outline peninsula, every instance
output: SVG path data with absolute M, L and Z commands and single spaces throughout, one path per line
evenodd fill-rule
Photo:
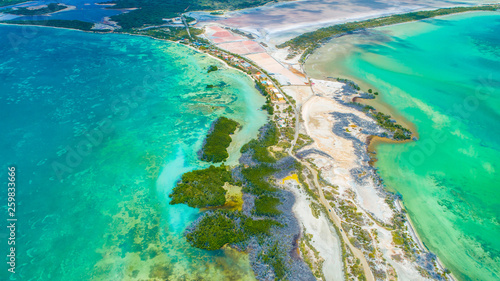
M 418 22 L 444 16 L 469 12 L 499 12 L 499 4 L 446 7 L 401 13 L 378 14 L 374 17 L 330 24 L 294 37 L 285 31 L 274 34 L 258 24 L 260 18 L 258 12 L 245 14 L 247 8 L 263 6 L 279 8 L 283 1 L 260 0 L 210 1 L 140 1 L 116 0 L 108 3 L 110 9 L 130 9 L 125 13 L 111 16 L 105 24 L 77 20 L 53 19 L 42 21 L 3 21 L 4 24 L 25 24 L 69 28 L 98 33 L 113 33 L 171 41 L 198 56 L 210 57 L 212 62 L 199 69 L 197 89 L 219 103 L 217 91 L 224 94 L 228 69 L 236 69 L 235 73 L 244 73 L 262 100 L 257 111 L 268 119 L 255 135 L 240 143 L 236 141 L 244 129 L 252 120 L 233 118 L 235 108 L 223 107 L 238 100 L 241 109 L 243 103 L 241 95 L 214 105 L 204 99 L 203 112 L 211 112 L 210 119 L 188 120 L 183 122 L 203 123 L 204 139 L 189 139 L 189 146 L 197 147 L 185 156 L 181 146 L 177 147 L 179 155 L 170 168 L 179 170 L 180 177 L 173 178 L 160 174 L 159 161 L 150 151 L 136 156 L 158 182 L 147 187 L 172 183 L 172 190 L 159 192 L 168 203 L 164 204 L 190 214 L 191 222 L 187 224 L 179 223 L 175 214 L 164 215 L 171 221 L 160 223 L 161 215 L 149 218 L 125 212 L 128 207 L 124 204 L 116 220 L 130 217 L 138 221 L 151 219 L 156 225 L 124 232 L 118 236 L 131 235 L 132 239 L 119 247 L 144 247 L 144 252 L 153 259 L 164 249 L 154 249 L 143 241 L 143 236 L 161 240 L 158 228 L 182 229 L 181 242 L 167 239 L 169 243 L 185 243 L 188 248 L 215 256 L 231 254 L 246 256 L 241 259 L 250 265 L 252 279 L 265 280 L 465 280 L 424 244 L 400 193 L 388 187 L 374 163 L 379 159 L 377 144 L 418 144 L 421 140 L 415 125 L 398 114 L 396 109 L 383 101 L 392 94 L 389 88 L 378 88 L 360 79 L 339 75 L 319 77 L 310 74 L 319 67 L 309 60 L 334 39 L 401 23 Z M 35 9 L 22 7 L 9 9 L 2 12 L 17 15 L 39 15 L 65 10 L 68 6 L 56 3 Z M 166 267 L 152 267 L 150 278 L 168 278 L 172 271 Z M 175 155 L 173 147 L 163 150 L 160 146 L 155 153 Z M 496 49 L 483 42 L 482 51 L 488 54 Z M 467 197 L 457 188 L 454 194 L 466 201 Z M 130 188 L 124 183 L 116 192 L 124 192 Z M 495 167 L 483 164 L 484 169 L 494 173 Z M 112 261 L 107 260 L 103 267 L 111 267 Z M 437 182 L 441 175 L 436 172 L 433 179 Z M 139 178 L 135 183 L 139 185 L 147 181 Z M 469 156 L 475 153 L 471 151 L 460 151 Z M 159 119 L 159 113 L 146 122 Z M 108 236 L 108 243 L 119 238 Z M 417 103 L 421 107 L 430 110 L 424 103 Z M 150 208 L 160 208 L 165 201 Z M 190 66 L 181 65 L 187 71 Z

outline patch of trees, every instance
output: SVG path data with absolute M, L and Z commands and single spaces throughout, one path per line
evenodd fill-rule
M 242 242 L 251 237 L 269 234 L 271 226 L 281 226 L 281 224 L 273 220 L 269 219 L 255 220 L 239 212 L 233 212 L 225 210 L 219 210 L 205 213 L 201 219 L 192 228 L 187 230 L 185 234 L 187 241 L 193 246 L 202 249 L 211 251 L 220 249 L 227 244 L 233 244 Z
M 276 216 L 281 214 L 282 212 L 276 208 L 277 206 L 281 204 L 281 202 L 278 198 L 271 196 L 265 195 L 263 195 L 257 198 L 256 198 L 254 202 L 255 206 L 253 213 L 258 216 Z
M 393 138 L 397 140 L 405 140 L 410 139 L 411 135 L 411 131 L 396 123 L 390 119 L 391 117 L 392 116 L 388 115 L 378 112 L 373 115 L 379 125 L 384 128 L 394 133 L 394 134 Z
M 246 151 L 253 150 L 253 158 L 259 162 L 264 163 L 272 163 L 276 162 L 276 158 L 271 155 L 267 147 L 273 146 L 277 144 L 279 140 L 279 132 L 274 122 L 271 122 L 263 128 L 266 128 L 260 132 L 258 139 L 254 139 L 252 140 L 241 148 L 241 153 L 245 153 Z
M 213 127 L 211 131 L 207 136 L 203 147 L 201 153 L 201 160 L 214 163 L 221 162 L 225 160 L 229 157 L 227 150 L 232 140 L 230 136 L 235 132 L 239 125 L 239 123 L 233 120 L 229 119 L 225 117 L 220 117 L 214 122 Z
M 183 174 L 181 179 L 168 197 L 172 198 L 170 204 L 177 204 L 184 203 L 192 207 L 201 208 L 215 206 L 221 206 L 225 204 L 225 197 L 226 191 L 223 187 L 226 182 L 232 182 L 231 172 L 223 164 L 219 167 L 211 166 L 207 169 L 191 171 Z
M 362 89 L 353 81 L 348 79 L 342 78 L 336 78 L 337 81 L 344 83 L 356 90 L 359 91 Z
M 218 67 L 214 65 L 212 65 L 208 68 L 207 73 L 209 73 L 215 71 L 219 70 L 218 69 Z

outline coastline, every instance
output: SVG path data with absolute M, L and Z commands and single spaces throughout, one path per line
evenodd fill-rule
M 383 138 L 377 135 L 369 135 L 365 140 L 365 150 L 368 155 L 372 155 L 372 152 L 377 152 L 377 146 L 384 143 L 398 143 L 400 144 L 412 141 L 411 140 L 403 141 L 397 141 L 386 138 Z M 423 243 L 416 230 L 408 214 L 404 212 L 400 212 L 407 218 L 407 226 L 411 236 L 413 237 L 413 241 L 418 245 L 420 249 L 425 251 L 430 252 Z M 208 55 L 212 58 L 214 58 L 223 63 L 226 67 L 230 67 L 238 70 L 244 73 L 254 81 L 256 80 L 252 76 L 237 68 L 230 65 L 225 61 L 214 55 L 209 52 L 205 52 L 196 48 L 188 44 L 181 44 L 196 51 Z M 179 42 L 165 39 L 161 39 L 146 35 L 139 34 L 119 33 L 115 34 L 126 34 L 136 36 L 143 36 L 159 40 L 174 42 L 180 44 Z M 400 202 L 398 198 L 393 201 L 401 210 L 404 208 L 403 202 Z M 315 144 L 300 148 L 298 152 L 302 152 L 314 147 Z M 436 261 L 439 267 L 444 270 L 444 267 L 437 256 Z M 300 94 L 294 93 L 299 96 L 293 96 L 296 102 L 301 100 Z M 456 280 L 453 275 L 450 273 L 446 276 L 452 280 Z M 359 158 L 355 161 L 365 161 L 361 156 L 355 155 Z M 45 26 L 43 27 L 66 29 L 70 28 Z M 418 133 L 416 129 L 411 128 L 412 132 L 418 136 Z M 471 12 L 465 12 L 460 14 L 471 13 L 480 13 L 476 11 Z M 15 24 L 1 23 L 8 25 L 24 25 L 22 24 Z M 440 16 L 442 17 L 447 17 L 457 15 L 455 14 L 451 15 Z M 101 33 L 103 32 L 87 31 L 83 32 Z M 374 162 L 367 162 L 375 169 L 373 166 Z M 358 205 L 364 210 L 362 205 L 363 201 Z M 293 89 L 290 87 L 282 86 L 282 88 Z M 399 23 L 394 25 L 407 24 L 405 23 Z M 293 92 L 293 90 L 287 91 L 287 93 Z M 390 112 L 382 111 L 382 112 L 390 114 Z M 322 171 L 322 167 L 316 170 Z M 303 112 L 300 112 L 300 116 L 302 116 Z M 75 31 L 79 29 L 71 29 Z M 307 99 L 304 104 L 308 102 Z M 36 24 L 31 26 L 37 26 Z M 324 80 L 322 81 L 329 82 Z M 361 99 L 362 102 L 364 99 Z
M 377 150 L 377 146 L 388 143 L 391 144 L 402 144 L 412 142 L 414 141 L 412 139 L 400 141 L 376 135 L 369 135 L 366 139 L 365 151 L 370 157 L 369 165 L 375 170 L 376 170 L 374 165 L 377 160 L 376 156 Z M 417 232 L 409 215 L 405 210 L 403 201 L 397 198 L 394 201 L 397 210 L 406 218 L 407 224 L 406 224 L 413 241 L 421 251 L 428 253 L 432 253 L 425 245 Z M 406 124 L 411 124 L 412 136 L 418 137 L 418 133 L 414 124 L 407 121 Z M 440 260 L 437 254 L 435 260 L 439 269 L 443 270 L 446 268 Z M 354 102 L 361 102 L 363 105 L 368 100 L 361 97 L 355 97 L 351 100 Z M 450 280 L 457 280 L 450 271 L 447 275 Z M 375 174 L 379 181 L 383 182 L 383 179 L 375 172 Z M 383 187 L 384 191 L 392 195 L 392 192 Z M 362 81 L 361 84 L 369 85 L 366 82 Z M 370 85 L 373 90 L 377 91 L 377 89 Z M 399 123 L 398 117 L 394 119 Z M 356 83 L 360 82 L 353 79 Z M 402 25 L 406 23 L 398 23 Z M 304 69 L 304 73 L 308 74 Z M 387 113 L 387 111 L 383 111 L 381 112 Z M 393 112 L 389 112 L 392 116 Z M 322 80 L 326 82 L 328 80 Z M 387 103 L 386 105 L 390 107 Z
M 414 226 L 410 216 L 405 212 L 406 219 L 408 223 L 408 227 L 410 232 L 412 235 L 414 240 L 417 244 L 421 250 L 425 251 L 429 253 L 432 253 L 425 245 L 419 235 Z M 438 267 L 442 270 L 447 269 L 437 255 L 435 259 Z M 458 280 L 455 277 L 452 272 L 448 272 L 450 273 L 447 273 L 447 277 L 452 281 Z M 404 206 L 402 201 L 398 199 L 395 201 L 400 205 L 401 209 Z
M 226 62 L 222 60 L 216 56 L 211 54 L 208 52 L 203 52 L 196 48 L 192 46 L 188 45 L 182 44 L 183 45 L 197 51 L 197 52 L 204 53 L 216 59 L 221 62 L 225 62 L 223 63 L 228 67 L 234 68 L 244 73 L 243 71 L 237 68 L 231 66 Z M 125 34 L 133 36 L 138 36 L 136 35 L 143 36 L 155 39 L 160 40 L 168 41 L 178 43 L 176 44 L 181 44 L 181 43 L 173 41 L 163 39 L 155 38 L 150 36 L 144 35 L 134 34 L 122 33 L 120 34 Z M 68 29 L 66 28 L 56 27 L 44 26 L 45 27 L 53 28 Z M 253 80 L 254 80 L 252 76 L 245 73 L 246 74 Z M 97 33 L 99 32 L 88 31 L 93 33 Z M 16 25 L 21 25 L 19 24 L 13 24 Z

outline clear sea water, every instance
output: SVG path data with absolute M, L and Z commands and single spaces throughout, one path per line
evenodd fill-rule
M 267 116 L 260 108 L 265 100 L 256 90 L 253 81 L 238 71 L 225 68 L 221 62 L 181 45 L 137 36 L 95 34 L 51 28 L 32 28 L 2 25 L 0 30 L 0 118 L 2 133 L 0 140 L 0 167 L 7 179 L 7 165 L 15 165 L 17 169 L 17 274 L 8 274 L 6 264 L 1 265 L 0 280 L 167 280 L 254 280 L 247 255 L 229 249 L 210 252 L 198 250 L 189 246 L 182 234 L 186 226 L 199 216 L 198 210 L 182 205 L 169 206 L 168 194 L 183 172 L 207 166 L 195 157 L 211 123 L 222 114 L 234 119 L 244 125 L 230 148 L 232 164 L 236 162 L 241 145 L 257 135 L 258 128 L 266 122 Z M 6 218 L 6 190 L 0 193 L 2 217 Z M 209 65 L 218 65 L 222 70 L 206 74 Z M 2 255 L 7 252 L 6 240 L 1 242 Z M 7 234 L 3 225 L 0 237 L 4 240 Z M 207 84 L 217 85 L 212 89 L 206 89 Z
M 375 29 L 367 33 L 342 37 L 329 43 L 312 56 L 307 65 L 308 73 L 319 78 L 327 76 L 351 78 L 377 89 L 381 94 L 381 100 L 416 126 L 420 139 L 416 142 L 401 144 L 383 144 L 378 146 L 377 167 L 388 188 L 401 194 L 406 208 L 425 245 L 438 256 L 459 280 L 500 280 L 500 108 L 500 12 L 482 12 L 457 15 Z

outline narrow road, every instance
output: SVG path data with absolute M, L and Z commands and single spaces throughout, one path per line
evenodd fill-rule
M 293 154 L 293 149 L 296 143 L 300 126 L 299 115 L 301 111 L 302 106 L 296 107 L 289 102 L 289 104 L 293 106 L 295 111 L 296 124 L 295 125 L 295 137 L 293 141 L 291 146 L 287 153 L 297 161 L 307 167 L 312 174 L 315 187 L 318 191 L 320 202 L 327 210 L 329 210 L 328 214 L 333 223 L 339 228 L 343 240 L 349 248 L 355 257 L 359 259 L 363 268 L 364 273 L 367 281 L 375 281 L 375 279 L 367 261 L 361 250 L 355 247 L 350 243 L 349 239 L 346 234 L 342 227 L 340 217 L 336 214 L 335 210 L 329 204 L 325 197 L 321 186 L 318 181 L 318 174 L 316 170 L 311 167 L 309 163 L 298 158 Z M 312 91 L 313 95 L 307 99 L 305 103 L 309 101 L 311 97 L 315 96 L 317 95 Z
M 193 39 L 190 33 L 189 26 L 185 19 L 183 13 L 181 16 L 182 21 L 186 28 L 188 34 L 191 39 Z
M 310 167 L 309 163 L 300 160 L 292 155 L 296 160 L 300 162 L 309 169 L 310 172 L 312 173 L 315 186 L 318 191 L 320 197 L 320 201 L 323 206 L 328 210 L 329 210 L 328 214 L 331 219 L 340 230 L 341 235 L 343 240 L 347 244 L 354 256 L 360 260 L 367 281 L 374 281 L 375 279 L 367 261 L 361 250 L 353 246 L 350 241 L 342 227 L 340 217 L 336 213 L 334 209 L 329 205 L 325 197 L 321 186 L 318 181 L 318 175 L 316 170 Z

